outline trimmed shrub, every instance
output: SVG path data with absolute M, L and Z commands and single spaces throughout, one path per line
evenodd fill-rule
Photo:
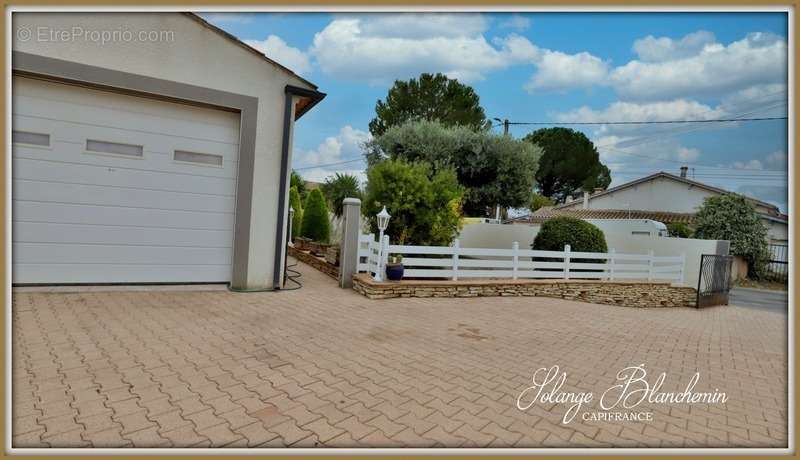
M 595 226 L 585 221 L 570 217 L 558 217 L 545 221 L 532 244 L 532 250 L 563 251 L 565 245 L 570 244 L 571 251 L 582 252 L 607 252 L 607 244 L 603 232 Z
M 303 213 L 301 235 L 310 239 L 316 242 L 328 243 L 330 239 L 330 223 L 327 206 L 324 198 L 322 194 L 318 189 L 314 189 L 308 194 Z
M 291 236 L 293 240 L 297 237 L 301 235 L 301 231 L 303 218 L 303 207 L 302 207 L 300 195 L 296 187 L 291 187 L 289 196 L 290 206 L 294 209 L 294 213 L 292 221 L 292 232 Z
M 701 239 L 729 240 L 731 244 L 730 254 L 741 256 L 748 262 L 748 276 L 758 279 L 764 276 L 769 258 L 768 235 L 766 227 L 753 206 L 744 196 L 735 194 L 724 194 L 711 197 L 705 199 L 696 216 L 695 225 L 695 237 Z
M 694 232 L 691 227 L 684 223 L 667 223 L 666 226 L 670 237 L 685 238 L 692 238 Z

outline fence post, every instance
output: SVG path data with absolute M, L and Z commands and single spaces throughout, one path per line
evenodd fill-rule
M 379 264 L 378 269 L 381 277 L 381 281 L 385 280 L 384 279 L 386 267 L 388 260 L 389 236 L 384 234 L 383 239 L 380 244 L 380 253 Z
M 518 256 L 519 248 L 519 243 L 516 241 L 514 241 L 512 247 L 513 252 L 512 261 L 512 277 L 514 280 L 518 279 L 518 266 L 519 254 Z
M 564 279 L 569 279 L 569 274 L 570 256 L 571 248 L 569 244 L 567 244 L 564 248 Z
M 458 263 L 459 259 L 460 239 L 456 238 L 453 244 L 452 267 L 452 280 L 458 280 Z
M 680 285 L 684 285 L 685 269 L 686 257 L 686 253 L 682 252 L 680 257 L 681 257 L 680 281 Z
M 612 281 L 614 280 L 614 272 L 615 272 L 614 268 L 615 260 L 614 261 L 615 249 L 613 248 L 612 247 L 609 251 L 610 258 L 606 261 L 609 265 L 609 280 Z
M 651 250 L 648 253 L 649 257 L 648 262 L 648 281 L 652 281 L 653 277 L 654 257 L 654 252 L 655 251 Z
M 343 226 L 340 243 L 339 284 L 341 288 L 348 288 L 352 287 L 352 277 L 356 273 L 359 262 L 360 236 L 361 232 L 360 217 L 360 209 L 361 201 L 357 198 L 345 198 L 343 201 Z

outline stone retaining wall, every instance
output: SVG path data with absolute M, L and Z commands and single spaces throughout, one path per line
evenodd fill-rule
M 584 302 L 632 307 L 694 307 L 696 300 L 696 289 L 689 287 L 673 286 L 665 282 L 631 281 L 565 280 L 464 280 L 454 281 L 404 280 L 397 282 L 376 282 L 368 274 L 360 273 L 353 277 L 353 287 L 355 291 L 371 299 L 418 297 L 482 297 L 505 296 L 532 296 L 553 297 Z
M 339 276 L 339 268 L 329 263 L 322 257 L 318 257 L 308 252 L 302 251 L 288 245 L 288 255 L 294 257 L 300 261 L 316 269 L 337 280 Z

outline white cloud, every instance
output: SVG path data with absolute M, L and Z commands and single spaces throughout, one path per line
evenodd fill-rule
M 513 64 L 532 61 L 539 50 L 525 38 L 513 34 L 499 39 L 490 44 L 482 34 L 486 29 L 487 25 L 481 16 L 468 14 L 443 14 L 427 15 L 404 14 L 400 15 L 356 16 L 338 17 L 315 36 L 310 51 L 323 72 L 337 78 L 356 81 L 365 81 L 372 84 L 387 84 L 396 79 L 415 77 L 424 72 L 440 72 L 465 81 L 475 81 L 483 79 L 488 72 L 509 67 Z
M 700 155 L 700 151 L 698 149 L 694 148 L 679 147 L 676 154 L 676 159 L 687 162 L 692 162 L 698 159 Z
M 311 71 L 311 64 L 308 55 L 299 49 L 289 46 L 286 42 L 276 35 L 270 35 L 264 40 L 245 40 L 245 43 L 255 48 L 263 53 L 269 58 L 290 69 L 301 76 Z
M 342 127 L 337 135 L 328 137 L 319 144 L 315 149 L 307 150 L 295 148 L 293 156 L 293 165 L 298 168 L 314 168 L 300 171 L 304 178 L 311 180 L 309 174 L 313 174 L 316 177 L 326 174 L 330 175 L 338 171 L 351 170 L 358 166 L 359 162 L 348 163 L 326 166 L 332 164 L 361 158 L 363 144 L 371 138 L 370 134 L 347 125 Z
M 700 158 L 701 154 L 700 149 L 687 147 L 680 144 L 678 140 L 666 138 L 657 140 L 645 145 L 627 145 L 637 138 L 617 135 L 602 135 L 593 139 L 602 163 L 616 165 L 613 167 L 609 166 L 612 171 L 625 172 L 626 165 L 633 164 L 640 168 L 644 166 L 651 167 L 655 170 L 660 170 L 665 168 L 663 160 L 687 162 L 693 162 Z M 680 165 L 675 163 L 675 173 Z
M 715 37 L 712 33 L 705 31 L 698 31 L 689 34 L 678 40 L 676 40 L 666 37 L 657 38 L 650 35 L 642 39 L 636 40 L 633 45 L 633 50 L 643 62 L 660 62 L 673 60 L 693 56 L 699 54 L 705 46 L 715 43 Z
M 756 170 L 762 170 L 763 168 L 762 162 L 756 159 L 754 159 L 747 161 L 738 161 L 734 162 L 732 166 L 737 169 Z
M 721 95 L 756 85 L 785 82 L 787 73 L 787 45 L 785 39 L 769 33 L 751 33 L 741 40 L 731 43 L 727 46 L 717 43 L 710 44 L 706 43 L 698 53 L 690 56 L 662 61 L 650 62 L 635 60 L 614 69 L 610 75 L 611 81 L 620 96 L 627 99 L 668 99 L 676 97 Z
M 503 21 L 498 24 L 501 28 L 511 29 L 519 31 L 527 30 L 531 25 L 531 20 L 527 17 L 517 13 L 514 13 L 507 19 Z
M 536 61 L 537 70 L 525 87 L 530 93 L 539 90 L 562 90 L 572 88 L 589 87 L 595 85 L 602 84 L 606 81 L 609 69 L 608 63 L 597 57 L 585 52 L 574 54 L 566 54 L 558 51 L 544 50 Z
M 781 150 L 770 153 L 770 154 L 766 156 L 765 161 L 772 169 L 788 170 L 788 158 L 786 152 Z
M 715 119 L 724 113 L 719 109 L 694 101 L 682 99 L 675 100 L 645 103 L 627 102 L 618 101 L 601 110 L 595 110 L 587 106 L 583 106 L 570 112 L 556 114 L 556 120 L 563 122 L 589 122 L 612 121 L 654 121 Z
M 456 37 L 480 35 L 488 29 L 488 23 L 482 15 L 473 13 L 391 13 L 387 14 L 371 14 L 367 16 L 358 16 L 353 18 L 360 20 L 360 30 L 364 37 L 385 37 L 415 39 L 423 39 L 431 37 Z M 348 16 L 342 16 L 341 19 L 348 19 Z

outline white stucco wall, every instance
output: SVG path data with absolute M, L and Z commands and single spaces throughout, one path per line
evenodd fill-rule
M 255 152 L 248 267 L 248 288 L 272 287 L 280 163 L 283 121 L 284 88 L 287 84 L 310 88 L 304 81 L 279 68 L 185 15 L 178 13 L 29 13 L 13 13 L 12 33 L 14 50 L 65 60 L 251 96 L 259 98 Z M 80 28 L 86 31 L 172 31 L 173 41 L 113 41 L 105 43 L 85 39 L 51 40 L 49 35 L 40 36 L 39 31 L 60 30 L 72 31 Z M 24 28 L 32 33 L 31 39 L 22 42 L 17 31 Z

